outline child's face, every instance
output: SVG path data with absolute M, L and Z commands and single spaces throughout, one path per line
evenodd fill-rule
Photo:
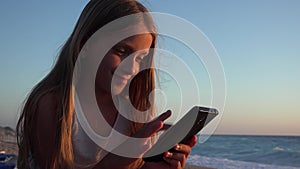
M 140 65 L 148 54 L 151 45 L 153 40 L 151 34 L 142 34 L 140 35 L 136 35 L 128 38 L 122 41 L 113 47 L 104 57 L 97 72 L 95 85 L 96 91 L 112 93 L 110 94 L 115 95 L 120 94 L 128 83 L 130 79 L 140 71 Z

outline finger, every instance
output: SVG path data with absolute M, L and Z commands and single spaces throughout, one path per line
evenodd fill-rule
M 191 147 L 188 145 L 182 144 L 178 144 L 174 146 L 173 149 L 177 151 L 175 152 L 179 152 L 185 154 L 187 157 L 189 155 L 191 151 Z
M 172 125 L 168 124 L 164 124 L 162 128 L 159 130 L 165 130 L 169 129 Z
M 181 169 L 182 167 L 181 162 L 175 159 L 168 157 L 173 155 L 171 154 L 173 153 L 169 154 L 171 152 L 167 152 L 165 156 L 163 157 L 166 163 L 173 168 Z
M 143 128 L 145 130 L 143 135 L 145 136 L 143 137 L 148 137 L 152 136 L 152 135 L 160 130 L 164 127 L 163 122 L 165 120 L 169 117 L 171 116 L 171 111 L 169 110 L 167 111 L 156 118 L 150 122 L 146 124 Z M 149 129 L 150 127 L 150 131 Z
M 198 139 L 196 135 L 195 135 L 192 137 L 191 138 L 188 142 L 188 145 L 191 147 L 195 146 L 197 143 L 197 141 Z
M 186 154 L 182 153 L 174 152 L 166 152 L 165 155 L 166 158 L 169 158 L 180 162 L 181 167 L 185 167 L 184 166 L 186 162 L 187 157 Z
M 167 110 L 167 111 L 159 116 L 152 121 L 154 121 L 158 120 L 163 121 L 167 119 L 167 118 L 171 116 L 171 110 Z
M 151 122 L 143 126 L 137 133 L 133 135 L 133 137 L 142 138 L 146 138 L 150 137 L 157 132 L 162 128 L 163 128 L 163 122 L 161 121 L 155 121 Z
M 141 138 L 145 138 L 150 137 L 161 129 L 162 129 L 164 125 L 163 126 L 163 121 L 169 117 L 170 117 L 171 113 L 171 112 L 169 109 L 168 111 L 162 114 L 155 119 L 148 123 L 143 126 L 134 136 L 135 137 Z

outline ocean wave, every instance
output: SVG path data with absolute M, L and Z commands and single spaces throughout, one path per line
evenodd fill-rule
M 276 151 L 285 151 L 285 149 L 280 147 L 274 147 L 273 150 Z
M 187 161 L 188 164 L 199 166 L 215 168 L 222 169 L 241 169 L 239 168 L 248 169 L 254 169 L 252 168 L 259 169 L 300 169 L 300 168 L 296 167 L 286 166 L 281 166 L 264 164 L 251 162 L 247 162 L 241 161 L 231 160 L 223 158 L 214 158 L 196 155 L 190 155 Z

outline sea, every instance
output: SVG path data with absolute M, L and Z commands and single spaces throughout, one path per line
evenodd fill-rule
M 300 169 L 300 136 L 253 136 L 231 135 L 213 135 L 208 138 L 204 143 L 199 143 L 193 148 L 191 153 L 187 161 L 188 164 L 212 168 L 225 169 Z

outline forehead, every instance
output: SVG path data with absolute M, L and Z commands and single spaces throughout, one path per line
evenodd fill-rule
M 152 35 L 149 33 L 145 33 L 147 34 L 141 34 L 132 36 L 125 39 L 119 42 L 117 45 L 122 45 L 130 48 L 136 51 L 139 50 L 145 49 L 149 49 L 151 46 L 153 39 Z

